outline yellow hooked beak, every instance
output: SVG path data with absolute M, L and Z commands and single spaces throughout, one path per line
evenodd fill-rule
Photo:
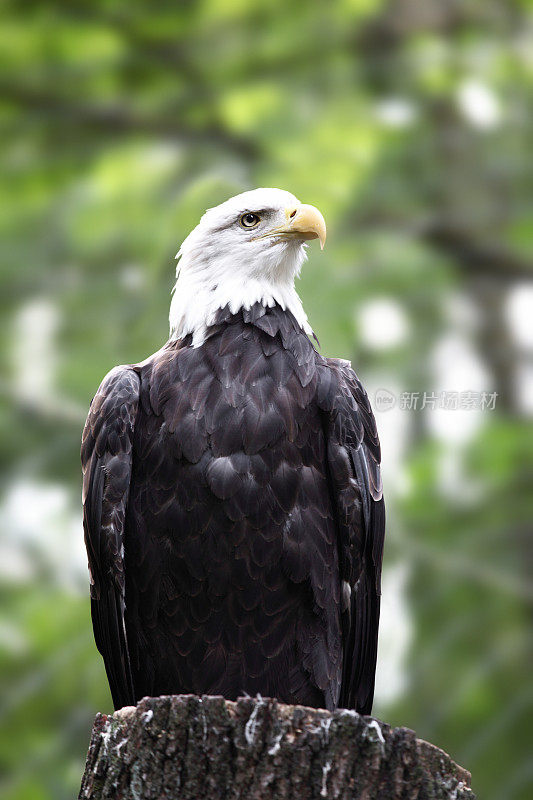
M 285 227 L 280 230 L 280 233 L 287 236 L 307 240 L 318 238 L 320 242 L 321 249 L 323 249 L 326 239 L 326 224 L 323 216 L 317 208 L 311 205 L 303 204 L 286 209 L 286 215 L 287 223 Z
M 317 208 L 311 205 L 303 204 L 299 204 L 285 209 L 286 224 L 267 233 L 263 234 L 256 238 L 264 238 L 272 236 L 283 238 L 293 238 L 303 240 L 319 239 L 322 250 L 326 240 L 326 224 L 323 216 Z

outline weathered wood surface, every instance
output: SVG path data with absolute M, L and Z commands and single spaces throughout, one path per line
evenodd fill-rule
M 279 704 L 274 700 L 245 698 L 232 703 L 219 697 L 202 697 L 186 695 L 144 699 L 135 707 L 129 707 L 109 716 L 98 713 L 94 725 L 79 800 L 257 800 L 273 799 L 322 800 L 326 798 L 360 800 L 473 800 L 468 772 L 455 764 L 443 751 L 419 739 L 408 729 L 391 727 L 372 718 L 341 710 L 333 712 Z

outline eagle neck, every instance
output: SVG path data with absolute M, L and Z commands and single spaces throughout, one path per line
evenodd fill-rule
M 300 298 L 295 288 L 293 279 L 278 280 L 274 282 L 263 279 L 249 279 L 245 281 L 225 278 L 219 285 L 214 279 L 208 287 L 198 274 L 180 271 L 173 292 L 169 318 L 170 326 L 170 341 L 181 339 L 188 335 L 192 335 L 192 347 L 198 347 L 208 338 L 211 328 L 216 325 L 220 310 L 227 308 L 232 315 L 242 310 L 249 310 L 258 303 L 265 308 L 271 308 L 276 305 L 292 314 L 298 325 L 306 335 L 312 336 L 313 332 L 309 323 Z

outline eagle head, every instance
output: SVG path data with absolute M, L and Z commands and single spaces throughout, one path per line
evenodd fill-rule
M 290 192 L 272 188 L 260 188 L 234 196 L 218 206 L 207 210 L 198 224 L 183 242 L 177 255 L 178 267 L 170 313 L 171 338 L 179 338 L 192 333 L 194 346 L 201 344 L 219 309 L 228 306 L 233 314 L 258 302 L 270 307 L 276 303 L 293 313 L 297 321 L 308 334 L 311 330 L 294 286 L 294 281 L 306 257 L 305 249 L 307 240 L 318 239 L 322 249 L 326 238 L 326 226 L 323 216 L 314 206 L 302 204 Z

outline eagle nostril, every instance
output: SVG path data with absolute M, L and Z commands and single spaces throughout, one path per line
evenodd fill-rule
M 290 219 L 294 218 L 297 212 L 297 209 L 295 209 L 291 212 L 290 217 Z

